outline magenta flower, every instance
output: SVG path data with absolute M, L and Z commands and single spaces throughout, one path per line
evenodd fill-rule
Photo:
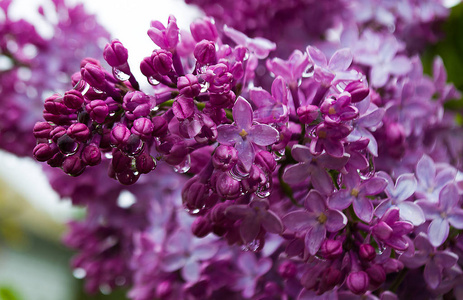
M 257 58 L 262 59 L 266 58 L 270 52 L 276 49 L 276 44 L 264 38 L 258 37 L 254 38 L 250 38 L 244 34 L 232 28 L 225 25 L 223 29 L 225 35 L 226 35 L 236 43 L 245 47 L 252 53 L 256 55 Z
M 321 154 L 324 149 L 329 155 L 339 158 L 344 155 L 344 151 L 343 140 L 348 136 L 352 129 L 352 128 L 344 124 L 331 125 L 327 123 L 321 123 L 316 129 L 316 138 L 313 138 L 310 144 L 310 149 L 313 154 Z
M 166 50 L 170 50 L 174 49 L 177 45 L 179 41 L 179 29 L 176 23 L 175 17 L 171 15 L 168 19 L 168 23 L 167 28 L 159 21 L 152 21 L 150 29 L 148 30 L 148 34 L 152 41 L 162 49 Z
M 305 200 L 304 205 L 307 210 L 292 211 L 283 217 L 283 222 L 288 228 L 297 232 L 306 231 L 305 236 L 305 246 L 311 255 L 315 255 L 320 248 L 326 236 L 326 232 L 337 232 L 346 226 L 347 222 L 347 218 L 341 211 L 328 208 L 325 198 L 320 193 L 315 190 L 311 190 Z
M 267 60 L 266 65 L 269 71 L 277 76 L 281 76 L 289 85 L 297 85 L 298 80 L 302 77 L 307 68 L 309 67 L 309 63 L 307 54 L 302 52 L 296 49 L 286 61 L 277 57 Z
M 408 234 L 413 230 L 413 226 L 410 222 L 404 221 L 399 221 L 399 210 L 397 207 L 393 207 L 388 209 L 378 222 L 372 228 L 372 233 L 375 238 L 379 241 L 384 243 L 388 246 L 400 251 L 404 251 L 409 247 L 408 239 L 404 237 Z
M 432 220 L 428 228 L 428 234 L 430 243 L 435 247 L 442 245 L 447 238 L 449 233 L 449 224 L 458 229 L 463 229 L 463 209 L 460 208 L 459 201 L 460 197 L 456 185 L 451 183 L 447 185 L 440 191 L 438 203 L 432 203 L 426 200 L 419 200 L 415 202 L 423 209 L 426 220 Z
M 289 114 L 288 103 L 288 91 L 284 79 L 279 75 L 273 82 L 271 89 L 271 94 L 261 88 L 254 88 L 250 90 L 250 99 L 257 108 L 254 112 L 254 117 L 258 122 L 267 123 L 283 123 L 287 122 Z
M 232 111 L 233 117 L 235 121 L 235 125 L 221 125 L 217 128 L 218 132 L 218 142 L 225 145 L 235 145 L 239 159 L 247 171 L 250 170 L 255 158 L 255 145 L 260 146 L 268 146 L 278 141 L 279 135 L 278 131 L 274 128 L 268 125 L 256 123 L 253 123 L 253 114 L 251 106 L 244 98 L 239 97 L 235 103 Z
M 379 177 L 373 177 L 365 181 L 361 182 L 359 175 L 356 171 L 351 172 L 343 177 L 343 183 L 346 187 L 346 189 L 342 189 L 332 195 L 329 200 L 329 207 L 334 209 L 343 210 L 353 204 L 353 208 L 356 215 L 363 221 L 369 223 L 373 216 L 373 205 L 371 201 L 367 196 L 377 195 L 384 190 L 387 185 L 386 179 Z

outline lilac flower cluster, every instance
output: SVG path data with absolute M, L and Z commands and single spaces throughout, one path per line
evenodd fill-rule
M 43 99 L 54 91 L 64 91 L 69 84 L 72 73 L 79 65 L 81 58 L 85 56 L 101 57 L 101 50 L 98 43 L 109 41 L 109 33 L 96 22 L 95 16 L 87 14 L 82 4 L 71 7 L 65 4 L 64 0 L 54 0 L 47 4 L 55 10 L 46 11 L 40 6 L 39 12 L 45 22 L 53 31 L 53 38 L 47 38 L 38 33 L 34 24 L 22 19 L 16 20 L 10 17 L 10 8 L 12 0 L 0 2 L 0 14 L 5 17 L 0 18 L 0 57 L 2 61 L 2 66 L 0 72 L 0 88 L 1 92 L 0 111 L 0 148 L 11 152 L 19 156 L 32 156 L 31 150 L 35 144 L 35 139 L 30 133 L 34 124 L 42 118 Z M 54 15 L 57 22 L 50 21 Z M 44 80 L 47 78 L 56 78 L 53 80 Z
M 150 86 L 149 91 L 143 92 L 128 63 L 128 50 L 116 39 L 105 47 L 103 57 L 112 69 L 108 72 L 97 59 L 82 60 L 80 72 L 72 75 L 73 88 L 62 95 L 55 94 L 45 99 L 43 121 L 36 123 L 33 132 L 38 141 L 33 153 L 36 159 L 76 177 L 65 179 L 50 169 L 52 183 L 62 196 L 71 197 L 74 204 L 87 205 L 89 213 L 86 220 L 72 224 L 65 243 L 81 251 L 72 263 L 79 275 L 86 278 L 88 291 L 106 290 L 125 285 L 130 286 L 131 299 L 399 299 L 410 293 L 406 282 L 425 282 L 414 294 L 461 297 L 463 243 L 461 237 L 463 226 L 461 163 L 462 145 L 459 141 L 462 131 L 451 112 L 444 111 L 443 103 L 460 95 L 446 80 L 445 70 L 439 57 L 435 60 L 433 77 L 424 75 L 418 56 L 410 56 L 405 39 L 381 29 L 345 26 L 329 51 L 310 44 L 304 51 L 294 50 L 287 60 L 268 56 L 278 45 L 264 38 L 251 38 L 231 27 L 217 28 L 211 18 L 206 17 L 191 23 L 190 32 L 180 30 L 173 15 L 166 24 L 153 20 L 147 34 L 157 46 L 139 65 Z M 272 75 L 270 87 L 254 86 L 265 73 Z M 128 205 L 123 200 L 128 194 L 132 197 Z

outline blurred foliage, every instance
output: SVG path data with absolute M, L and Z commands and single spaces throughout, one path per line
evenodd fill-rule
M 437 43 L 428 47 L 422 57 L 424 71 L 428 74 L 432 74 L 432 67 L 433 61 L 436 56 L 442 57 L 447 71 L 448 77 L 447 81 L 453 83 L 458 90 L 463 91 L 463 1 L 461 3 L 452 8 L 450 16 L 442 26 L 444 34 L 444 38 Z M 459 110 L 463 108 L 463 98 L 445 104 L 447 109 Z
M 12 287 L 6 286 L 0 286 L 0 300 L 22 300 L 22 299 L 17 292 Z

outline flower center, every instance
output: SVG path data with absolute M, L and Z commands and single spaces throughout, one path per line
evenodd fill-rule
M 331 115 L 336 114 L 336 111 L 334 107 L 330 107 L 328 113 Z
M 318 133 L 318 137 L 322 139 L 326 138 L 327 134 L 328 133 L 324 130 L 320 130 Z
M 324 224 L 327 220 L 327 216 L 323 213 L 321 213 L 318 217 L 317 219 L 320 224 Z
M 244 140 L 248 134 L 243 128 L 242 130 L 239 134 Z
M 351 190 L 351 195 L 355 197 L 357 197 L 359 193 L 359 190 L 358 190 L 354 188 Z

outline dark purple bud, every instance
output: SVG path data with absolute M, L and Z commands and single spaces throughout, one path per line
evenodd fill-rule
M 156 166 L 156 161 L 147 153 L 143 153 L 136 157 L 136 165 L 137 171 L 143 174 L 146 174 L 153 170 Z
M 216 149 L 212 157 L 212 162 L 215 168 L 225 172 L 230 170 L 237 163 L 238 159 L 237 154 L 237 150 L 233 147 L 231 146 L 221 145 L 216 148 Z
M 267 182 L 266 174 L 258 167 L 254 165 L 253 165 L 249 173 L 249 176 L 245 178 L 245 179 L 241 181 L 243 189 L 251 193 L 257 191 L 259 187 L 260 187 L 264 186 Z
M 369 244 L 361 244 L 359 248 L 359 257 L 363 260 L 368 261 L 372 261 L 376 256 L 376 252 L 374 248 L 374 247 Z
M 139 173 L 135 174 L 131 169 L 127 169 L 123 171 L 115 174 L 118 181 L 122 184 L 127 185 L 131 185 L 133 184 L 139 179 L 140 175 Z
M 96 122 L 99 123 L 103 123 L 108 115 L 109 113 L 109 109 L 107 105 L 104 101 L 100 100 L 95 100 L 90 102 L 90 103 L 86 105 L 86 109 L 89 113 L 90 117 Z
M 143 75 L 149 78 L 156 74 L 157 74 L 157 72 L 154 68 L 152 61 L 152 57 L 145 57 L 140 64 L 140 69 Z
M 88 63 L 81 70 L 81 74 L 83 79 L 91 86 L 100 90 L 104 90 L 106 86 L 106 82 L 105 75 L 104 71 L 98 66 L 94 64 Z
M 295 264 L 293 262 L 289 261 L 285 261 L 279 265 L 278 270 L 279 275 L 286 279 L 293 278 L 296 276 L 297 272 L 297 268 Z
M 165 155 L 164 158 L 165 162 L 173 166 L 175 166 L 181 164 L 185 159 L 188 154 L 188 150 L 184 142 L 178 142 L 173 145 L 170 149 L 168 155 Z
M 205 205 L 205 201 L 208 194 L 208 188 L 195 177 L 194 177 L 187 181 L 182 190 L 182 200 L 185 207 L 190 210 L 194 211 L 198 209 L 202 209 Z
M 54 94 L 46 99 L 44 105 L 45 110 L 50 113 L 55 115 L 59 115 L 67 112 L 68 108 L 64 105 L 62 96 L 58 94 Z
M 404 268 L 404 264 L 400 261 L 396 259 L 390 258 L 383 264 L 384 269 L 387 274 L 391 273 L 395 273 L 398 272 Z
M 319 116 L 320 115 L 320 111 L 318 107 L 314 105 L 308 105 L 306 106 L 302 106 L 297 109 L 297 114 L 299 117 L 300 122 L 304 124 L 309 124 L 316 120 Z
M 163 299 L 167 299 L 172 293 L 173 289 L 172 284 L 170 281 L 166 280 L 157 285 L 156 290 L 156 298 Z
M 125 95 L 123 99 L 123 108 L 128 111 L 132 112 L 139 108 L 141 106 L 148 106 L 148 113 L 149 111 L 149 106 L 150 100 L 148 96 L 144 93 L 142 92 L 136 91 L 134 92 L 130 92 Z
M 91 144 L 92 145 L 88 145 L 83 149 L 82 154 L 82 159 L 85 164 L 92 166 L 98 165 L 101 161 L 101 153 L 100 149 L 96 146 Z
M 212 19 L 208 18 L 203 18 L 197 20 L 190 24 L 190 30 L 192 35 L 196 42 L 199 42 L 203 40 L 216 41 L 218 37 L 218 33 L 215 24 L 214 24 Z
M 172 106 L 172 110 L 174 114 L 179 120 L 183 120 L 193 116 L 193 115 L 195 111 L 195 105 L 193 99 L 184 97 L 178 97 L 176 101 L 175 100 Z
M 331 290 L 337 285 L 342 282 L 341 281 L 342 277 L 342 273 L 341 271 L 337 269 L 332 267 L 329 267 L 323 271 L 321 275 L 321 279 L 320 284 L 318 289 L 320 293 L 323 293 L 329 290 Z
M 359 295 L 363 294 L 368 290 L 369 282 L 369 278 L 367 274 L 363 271 L 359 271 L 357 272 L 353 272 L 348 275 L 346 282 L 347 286 L 352 293 Z
M 226 202 L 221 202 L 217 204 L 211 209 L 210 218 L 213 223 L 220 224 L 227 222 L 230 222 L 230 218 L 229 220 L 225 215 L 225 213 L 226 209 L 230 206 L 230 201 Z
M 90 136 L 90 131 L 88 127 L 84 124 L 80 123 L 75 123 L 70 126 L 67 130 L 67 134 L 72 138 L 73 138 L 79 142 L 83 142 L 87 140 Z
M 389 146 L 398 146 L 403 144 L 406 138 L 405 131 L 404 127 L 400 124 L 398 123 L 392 122 L 387 124 L 387 126 L 384 126 L 386 133 L 386 140 Z
M 164 136 L 167 132 L 168 128 L 168 124 L 165 118 L 160 116 L 156 116 L 152 118 L 153 128 L 153 135 L 157 137 L 159 137 Z
M 58 152 L 51 158 L 46 163 L 52 167 L 56 168 L 57 167 L 61 167 L 66 156 L 59 152 Z
M 201 64 L 210 64 L 215 63 L 216 59 L 216 56 L 215 43 L 207 40 L 202 40 L 202 41 L 198 43 L 195 47 L 194 51 L 194 55 L 197 61 Z
M 126 63 L 127 63 L 128 57 L 128 52 L 127 50 L 120 41 L 116 40 L 115 40 L 110 43 L 109 43 L 105 46 L 103 54 L 104 58 L 108 64 L 112 67 L 117 67 Z
M 207 236 L 212 230 L 212 225 L 210 221 L 207 217 L 203 216 L 198 216 L 192 224 L 191 226 L 192 228 L 192 233 L 196 236 L 200 238 Z
M 113 168 L 116 173 L 120 173 L 125 170 L 130 169 L 132 161 L 132 159 L 123 154 L 121 151 L 116 150 L 114 151 L 113 152 L 113 157 L 111 163 Z
M 371 266 L 366 270 L 366 272 L 369 277 L 370 283 L 374 285 L 374 286 L 378 286 L 385 282 L 386 278 L 386 274 L 383 267 L 381 265 L 375 264 Z
M 110 136 L 111 130 L 107 128 L 103 128 L 101 134 L 101 139 L 99 145 L 98 145 L 101 150 L 104 151 L 108 151 L 111 149 L 111 145 Z
M 147 140 L 152 137 L 153 130 L 154 128 L 153 124 L 150 119 L 144 118 L 138 118 L 140 119 L 136 119 L 133 123 L 133 127 L 131 128 L 131 132 L 134 134 L 138 135 L 142 140 Z
M 320 250 L 321 256 L 325 258 L 330 260 L 335 259 L 341 256 L 343 252 L 342 246 L 342 242 L 338 240 L 334 240 L 328 239 L 321 244 Z
M 63 162 L 62 167 L 63 171 L 68 174 L 73 176 L 77 176 L 81 174 L 84 170 L 86 166 L 85 165 L 81 159 L 77 156 L 76 155 L 72 155 L 65 158 Z
M 356 81 L 350 83 L 346 86 L 345 91 L 349 92 L 351 95 L 351 102 L 354 103 L 359 102 L 366 98 L 368 96 L 369 92 L 369 88 L 365 86 L 362 82 Z
M 270 152 L 266 151 L 260 151 L 256 154 L 255 159 L 255 164 L 260 166 L 262 170 L 270 174 L 276 169 L 277 164 L 273 156 Z
M 226 173 L 221 173 L 218 177 L 216 181 L 216 188 L 218 195 L 226 199 L 234 199 L 238 197 L 241 193 L 241 189 L 240 182 L 236 180 L 230 176 Z
M 47 122 L 36 122 L 36 123 L 33 128 L 33 131 L 34 137 L 38 139 L 41 138 L 49 139 L 50 138 L 50 134 L 53 129 L 53 126 Z
M 125 153 L 132 156 L 136 155 L 141 152 L 142 149 L 143 151 L 143 143 L 138 135 L 131 134 L 126 144 L 122 149 Z
M 63 99 L 64 104 L 69 108 L 72 109 L 77 109 L 81 108 L 83 103 L 84 103 L 84 98 L 80 91 L 75 90 L 71 90 L 66 92 L 65 93 Z
M 209 103 L 215 108 L 227 108 L 231 107 L 234 103 L 236 98 L 236 95 L 231 91 L 222 94 L 218 94 L 214 93 L 210 95 Z
M 81 79 L 82 77 L 80 72 L 77 72 L 71 75 L 71 82 L 72 86 L 76 88 L 77 89 L 83 89 L 83 85 L 85 84 L 82 84 Z
M 67 133 L 67 131 L 64 127 L 60 126 L 56 126 L 50 133 L 50 138 L 56 143 L 60 137 Z
M 151 56 L 151 61 L 153 68 L 154 69 L 156 73 L 158 73 L 162 75 L 167 75 L 172 69 L 173 60 L 172 59 L 172 53 L 168 51 L 161 49 L 156 49 L 158 50 L 154 50 Z
M 197 77 L 192 74 L 187 74 L 184 76 L 182 76 L 178 78 L 177 83 L 177 87 L 181 95 L 186 96 L 184 97 L 192 98 L 198 96 L 200 92 L 201 88 L 200 83 L 199 85 Z
M 33 150 L 33 155 L 35 159 L 41 162 L 44 162 L 50 159 L 56 154 L 58 150 L 56 146 L 44 143 L 40 143 L 35 146 Z

